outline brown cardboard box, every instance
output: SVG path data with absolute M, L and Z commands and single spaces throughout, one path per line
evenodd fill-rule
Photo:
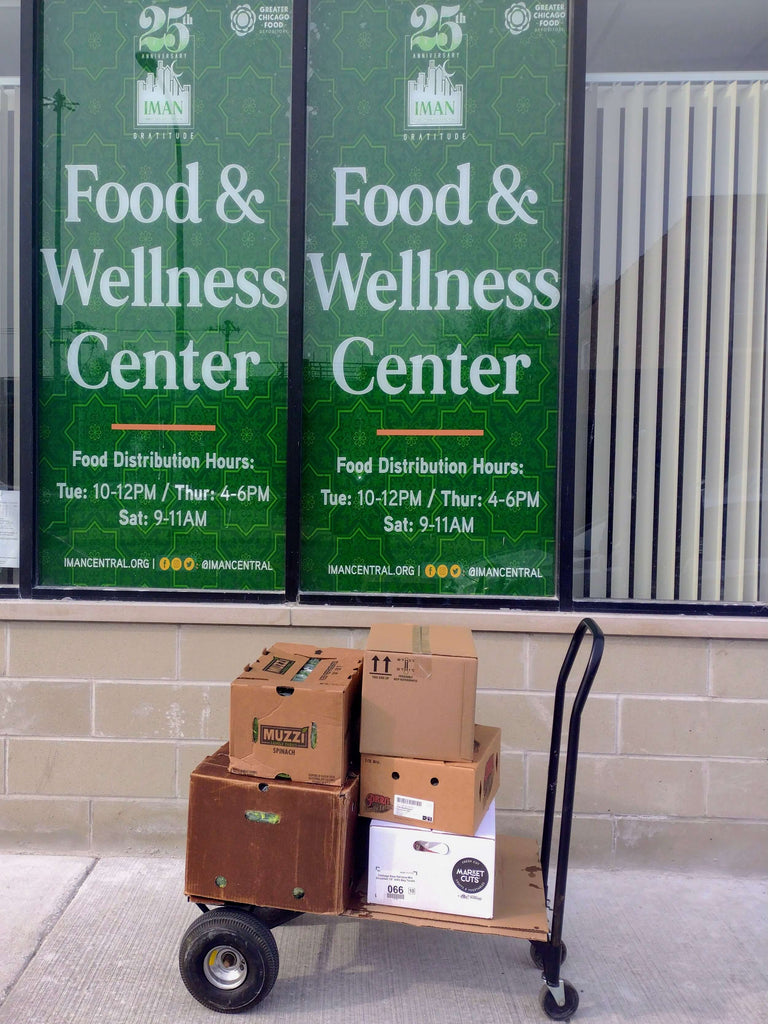
M 349 903 L 354 879 L 354 857 L 359 791 L 359 777 L 351 777 L 343 787 L 329 787 L 278 780 L 261 780 L 229 773 L 227 746 L 208 757 L 192 772 L 190 783 L 185 882 L 185 894 L 202 902 L 226 901 L 317 913 L 341 913 Z
M 315 648 L 310 645 L 274 643 L 230 685 L 230 771 L 268 778 L 278 777 L 324 785 L 341 785 L 346 779 L 351 760 L 356 760 L 359 712 L 359 700 L 363 652 L 344 648 Z
M 500 729 L 476 724 L 473 761 L 446 762 L 375 755 L 361 753 L 360 776 L 360 814 L 366 817 L 397 822 L 462 835 L 473 836 L 498 790 L 500 781 Z
M 362 692 L 360 749 L 367 753 L 447 761 L 472 760 L 475 716 L 477 658 L 471 631 L 466 627 L 416 626 L 404 624 L 376 624 L 371 627 L 365 654 Z

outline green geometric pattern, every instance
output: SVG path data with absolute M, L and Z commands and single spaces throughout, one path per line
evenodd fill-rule
M 543 596 L 555 594 L 554 567 L 567 36 L 564 5 L 313 0 L 310 4 L 302 497 L 302 588 L 303 592 Z M 39 581 L 42 585 L 280 592 L 284 587 L 287 382 L 287 287 L 292 6 L 260 3 L 148 5 L 127 0 L 46 0 L 42 8 L 43 74 L 38 442 Z
M 131 0 L 47 0 L 43 5 L 43 79 L 41 209 L 41 326 L 39 370 L 39 581 L 42 585 L 276 591 L 284 589 L 287 380 L 287 285 L 292 3 L 281 5 L 278 19 L 273 5 L 196 2 L 149 5 Z M 160 425 L 201 427 L 193 430 L 148 429 Z
M 305 592 L 436 595 L 547 596 L 555 595 L 555 541 L 567 35 L 564 5 L 476 2 L 440 6 L 401 0 L 311 0 L 310 13 L 306 277 L 305 288 L 302 588 Z M 414 431 L 459 431 L 451 436 Z

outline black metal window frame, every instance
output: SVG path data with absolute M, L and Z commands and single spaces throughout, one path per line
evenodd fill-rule
M 304 250 L 304 191 L 306 175 L 306 112 L 308 0 L 297 0 L 294 11 L 290 201 L 292 213 L 289 257 L 288 354 L 288 385 L 285 592 L 270 593 L 220 591 L 59 587 L 40 586 L 37 581 L 38 541 L 36 514 L 37 461 L 36 442 L 39 279 L 38 266 L 41 85 L 38 72 L 41 58 L 40 24 L 43 0 L 21 4 L 21 166 L 22 200 L 20 240 L 20 275 L 22 311 L 19 396 L 21 405 L 20 474 L 20 563 L 18 588 L 4 588 L 2 593 L 24 598 L 187 603 L 202 602 L 267 604 L 298 603 L 308 605 L 526 610 L 551 612 L 768 616 L 766 606 L 722 603 L 639 601 L 573 597 L 575 443 L 580 281 L 581 211 L 588 0 L 569 0 L 569 43 L 566 151 L 566 196 L 564 222 L 563 313 L 561 330 L 557 542 L 557 596 L 550 598 L 309 593 L 301 591 L 301 482 Z

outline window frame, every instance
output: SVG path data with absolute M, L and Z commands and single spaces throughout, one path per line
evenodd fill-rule
M 38 541 L 36 506 L 37 482 L 37 366 L 39 329 L 38 216 L 42 87 L 38 71 L 42 61 L 40 25 L 44 0 L 21 4 L 21 143 L 20 164 L 22 195 L 19 265 L 22 302 L 19 394 L 21 422 L 19 445 L 20 525 L 20 563 L 17 588 L 4 586 L 0 595 L 52 600 L 65 598 L 117 602 L 275 604 L 456 609 L 648 614 L 712 615 L 745 617 L 768 616 L 768 606 L 751 604 L 573 598 L 576 447 L 576 406 L 580 304 L 580 271 L 588 0 L 569 0 L 569 24 L 566 120 L 564 230 L 556 532 L 556 595 L 545 598 L 352 593 L 348 594 L 306 593 L 300 586 L 302 355 L 304 269 L 304 183 L 306 175 L 306 103 L 294 103 L 291 131 L 291 175 L 290 200 L 292 213 L 289 241 L 288 382 L 285 591 L 275 593 L 41 586 L 37 581 Z M 308 0 L 298 0 L 294 7 L 292 95 L 306 97 L 307 65 Z

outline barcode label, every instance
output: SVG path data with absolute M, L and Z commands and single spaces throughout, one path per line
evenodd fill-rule
M 393 812 L 395 816 L 426 822 L 432 822 L 434 815 L 434 803 L 430 801 L 426 801 L 416 798 L 412 798 L 395 794 L 393 804 Z

